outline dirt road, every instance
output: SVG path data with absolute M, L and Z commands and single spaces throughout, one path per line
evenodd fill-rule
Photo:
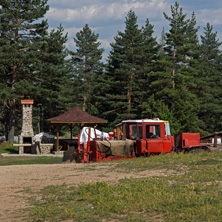
M 27 221 L 27 211 L 24 211 L 25 208 L 29 207 L 29 203 L 26 197 L 32 194 L 26 190 L 34 192 L 40 190 L 46 186 L 51 185 L 59 185 L 64 184 L 76 186 L 81 183 L 90 183 L 102 181 L 105 181 L 109 183 L 115 183 L 124 178 L 146 178 L 152 176 L 161 176 L 171 174 L 172 172 L 161 170 L 145 171 L 134 173 L 115 172 L 110 168 L 115 165 L 114 161 L 109 163 L 75 164 L 77 163 L 66 164 L 44 165 L 30 165 L 8 166 L 0 166 L 0 221 L 4 222 L 21 221 Z

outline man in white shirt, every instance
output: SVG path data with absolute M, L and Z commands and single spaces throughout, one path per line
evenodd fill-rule
M 38 134 L 34 133 L 34 137 L 35 147 L 35 154 L 37 154 L 37 145 L 40 153 L 41 155 L 40 141 L 41 143 L 41 136 Z

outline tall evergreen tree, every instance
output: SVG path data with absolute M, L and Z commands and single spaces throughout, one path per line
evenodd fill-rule
M 72 94 L 66 89 L 70 89 L 71 75 L 69 68 L 68 60 L 65 59 L 68 55 L 68 51 L 66 48 L 65 44 L 67 41 L 67 33 L 63 34 L 65 29 L 60 25 L 56 30 L 52 29 L 50 33 L 42 39 L 43 44 L 41 46 L 38 50 L 39 56 L 39 62 L 38 69 L 33 75 L 37 76 L 33 83 L 38 88 L 33 96 L 36 102 L 36 105 L 40 104 L 41 114 L 41 118 L 46 119 L 57 115 L 64 111 L 68 108 L 64 106 L 64 101 L 65 103 Z
M 171 16 L 173 17 L 169 17 L 164 11 L 164 16 L 170 23 L 170 28 L 169 33 L 166 33 L 167 38 L 166 41 L 166 48 L 165 48 L 168 55 L 171 59 L 172 67 L 172 77 L 171 75 L 172 81 L 172 88 L 175 88 L 175 77 L 176 71 L 180 65 L 180 62 L 184 59 L 183 57 L 183 53 L 179 53 L 183 50 L 183 48 L 186 42 L 186 38 L 185 34 L 187 26 L 187 21 L 185 20 L 186 16 L 183 12 L 182 8 L 180 8 L 178 2 L 176 2 L 174 6 L 172 4 L 171 7 Z
M 202 129 L 207 133 L 211 133 L 220 130 L 222 118 L 221 120 L 222 107 L 221 105 L 222 99 L 221 101 L 222 92 L 221 87 L 222 89 L 221 80 L 221 54 L 220 49 L 221 43 L 217 37 L 217 32 L 213 32 L 213 27 L 208 22 L 205 28 L 204 26 L 204 35 L 201 35 L 201 56 L 199 66 L 200 67 L 199 72 L 198 78 L 196 79 L 197 85 L 197 94 L 201 103 L 201 107 L 199 115 L 204 124 Z
M 0 64 L 1 84 L 3 88 L 0 95 L 4 100 L 4 108 L 5 129 L 6 136 L 11 143 L 14 138 L 15 123 L 16 117 L 16 105 L 19 99 L 23 98 L 20 93 L 22 88 L 26 92 L 28 87 L 34 89 L 32 84 L 26 84 L 26 88 L 20 87 L 24 82 L 28 83 L 31 77 L 30 74 L 33 74 L 32 78 L 35 78 L 36 65 L 38 64 L 38 49 L 40 46 L 40 39 L 47 34 L 47 22 L 41 19 L 45 14 L 49 8 L 47 4 L 47 0 L 41 0 L 37 1 L 33 0 L 28 1 L 10 0 L 1 0 L 0 15 L 1 22 L 0 25 Z
M 155 69 L 155 62 L 157 61 L 158 57 L 159 46 L 156 40 L 157 39 L 153 37 L 154 30 L 153 29 L 153 24 L 152 26 L 147 18 L 144 28 L 143 26 L 142 29 L 142 41 L 140 49 L 141 58 L 140 59 L 141 72 L 138 72 L 138 77 L 140 78 L 135 79 L 135 89 L 137 90 L 135 93 L 136 98 L 137 96 L 138 105 L 142 105 L 140 104 L 145 100 L 147 100 L 152 93 L 150 90 L 149 86 L 152 80 L 150 73 L 154 71 Z
M 161 34 L 159 42 L 159 49 L 158 54 L 161 60 L 164 56 L 165 58 L 165 53 L 164 49 L 166 42 L 166 35 L 164 27 L 161 32 Z
M 199 108 L 198 101 L 195 94 L 194 95 L 193 89 L 195 86 L 194 82 L 194 78 L 197 74 L 195 67 L 195 61 L 198 48 L 197 34 L 198 28 L 195 27 L 196 24 L 195 15 L 193 14 L 191 19 L 186 19 L 186 14 L 183 13 L 183 9 L 179 5 L 177 1 L 174 5 L 171 6 L 171 16 L 169 16 L 164 13 L 165 18 L 170 22 L 170 29 L 168 33 L 166 33 L 166 45 L 165 49 L 167 54 L 166 61 L 167 62 L 161 63 L 165 66 L 168 77 L 168 79 L 171 79 L 172 84 L 171 88 L 164 89 L 165 93 L 169 92 L 167 95 L 168 105 L 174 117 L 174 121 L 176 125 L 173 132 L 184 131 L 195 131 L 199 130 L 199 122 L 197 114 Z M 166 80 L 167 76 L 165 76 Z
M 137 95 L 138 112 L 139 112 L 138 116 L 140 116 L 145 118 L 150 117 L 150 118 L 159 117 L 154 115 L 155 110 L 149 109 L 153 104 L 153 102 L 156 102 L 154 98 L 155 91 L 156 90 L 149 86 L 151 86 L 156 77 L 154 73 L 157 71 L 156 68 L 156 63 L 157 61 L 160 57 L 160 53 L 161 47 L 153 36 L 154 31 L 153 30 L 153 24 L 152 26 L 147 18 L 145 25 L 142 29 L 143 41 L 141 45 L 141 50 L 140 52 L 142 56 L 140 64 L 142 68 L 142 72 L 141 72 L 139 77 L 135 80 L 138 92 Z
M 109 98 L 110 110 L 115 111 L 114 119 L 110 121 L 118 122 L 124 119 L 130 119 L 135 117 L 135 100 L 135 96 L 134 92 L 135 88 L 135 80 L 141 72 L 141 68 L 140 61 L 142 58 L 141 48 L 143 40 L 142 37 L 142 33 L 138 26 L 137 21 L 137 17 L 133 11 L 129 11 L 126 17 L 124 33 L 119 31 L 117 36 L 114 38 L 115 42 L 111 44 L 111 50 L 108 58 L 109 68 L 108 74 L 110 77 L 112 83 L 112 87 L 107 94 L 108 100 Z
M 95 34 L 89 27 L 87 23 L 81 31 L 76 34 L 76 38 L 73 39 L 76 45 L 76 52 L 71 52 L 72 58 L 74 77 L 74 94 L 78 105 L 82 106 L 84 111 L 87 109 L 89 111 L 94 110 L 90 112 L 95 112 L 95 106 L 93 104 L 93 97 L 95 93 L 94 89 L 96 84 L 95 80 L 97 75 L 98 75 L 103 71 L 102 54 L 104 50 L 103 48 L 100 48 L 101 44 L 98 40 L 100 34 Z

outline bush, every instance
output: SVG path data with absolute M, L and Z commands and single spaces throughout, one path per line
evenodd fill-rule
M 14 147 L 13 144 L 14 143 L 4 142 L 1 144 L 0 145 L 0 153 L 18 153 L 18 147 Z

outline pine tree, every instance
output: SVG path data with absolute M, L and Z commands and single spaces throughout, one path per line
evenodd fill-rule
M 149 86 L 152 81 L 152 79 L 150 73 L 154 71 L 155 69 L 155 62 L 157 61 L 158 57 L 159 46 L 156 40 L 157 39 L 153 37 L 154 30 L 153 32 L 153 24 L 152 26 L 147 18 L 144 28 L 143 26 L 142 29 L 142 37 L 143 35 L 142 43 L 140 49 L 141 58 L 140 59 L 141 72 L 142 73 L 138 72 L 138 77 L 140 78 L 135 79 L 135 87 L 137 91 L 134 93 L 137 98 L 138 103 L 137 101 L 138 107 L 144 100 L 146 101 L 152 94 L 152 93 Z
M 96 107 L 93 104 L 93 97 L 95 93 L 94 89 L 96 84 L 95 80 L 97 75 L 103 72 L 102 54 L 104 50 L 103 48 L 100 48 L 101 44 L 98 40 L 100 34 L 95 34 L 89 27 L 87 23 L 81 31 L 76 34 L 76 38 L 73 39 L 76 45 L 76 52 L 71 52 L 72 58 L 74 77 L 74 94 L 78 105 L 82 106 L 84 111 L 87 109 L 87 111 L 95 112 Z
M 46 119 L 55 116 L 59 114 L 67 109 L 64 104 L 69 98 L 71 93 L 66 89 L 70 89 L 71 76 L 69 68 L 68 60 L 65 59 L 68 55 L 68 51 L 66 48 L 65 44 L 67 41 L 67 33 L 63 34 L 65 29 L 60 25 L 56 30 L 52 29 L 50 33 L 42 39 L 43 44 L 41 46 L 38 50 L 39 56 L 39 63 L 37 69 L 35 73 L 36 78 L 33 84 L 38 88 L 33 96 L 36 102 L 36 106 L 41 103 L 41 118 Z
M 198 87 L 197 90 L 197 94 L 201 103 L 201 107 L 199 115 L 204 124 L 202 129 L 207 133 L 211 133 L 220 130 L 221 124 L 221 97 L 222 93 L 221 86 L 222 88 L 220 74 L 221 76 L 221 54 L 220 49 L 221 43 L 217 37 L 217 32 L 213 32 L 213 27 L 208 22 L 205 28 L 204 26 L 204 35 L 201 35 L 201 52 L 200 65 L 199 63 L 200 68 L 198 78 L 196 79 Z
M 199 120 L 197 115 L 199 108 L 199 104 L 196 96 L 193 91 L 194 87 L 195 89 L 194 79 L 197 74 L 196 65 L 197 59 L 196 55 L 198 55 L 198 47 L 197 34 L 198 28 L 195 27 L 196 23 L 195 16 L 193 13 L 191 19 L 186 19 L 186 14 L 184 14 L 182 9 L 176 1 L 175 6 L 171 6 L 171 17 L 164 13 L 165 18 L 170 22 L 170 29 L 168 33 L 166 33 L 166 46 L 165 48 L 167 57 L 166 58 L 166 62 L 161 62 L 164 64 L 166 71 L 165 78 L 171 79 L 172 84 L 171 88 L 167 88 L 162 90 L 169 94 L 167 94 L 168 105 L 174 117 L 175 123 L 176 121 L 177 129 L 174 128 L 174 132 L 183 131 L 191 131 L 191 132 L 199 130 Z M 163 91 L 161 94 L 163 95 Z
M 3 85 L 3 89 L 1 92 L 1 97 L 4 98 L 4 107 L 5 131 L 7 139 L 12 142 L 14 138 L 14 134 L 16 117 L 16 106 L 24 94 L 20 91 L 28 91 L 27 88 L 33 88 L 34 91 L 33 84 L 28 84 L 31 78 L 30 74 L 32 74 L 32 78 L 35 78 L 36 65 L 38 62 L 38 50 L 40 43 L 39 41 L 42 36 L 46 35 L 47 22 L 41 19 L 49 8 L 47 4 L 47 0 L 36 1 L 32 0 L 28 1 L 8 0 L 1 0 L 0 15 L 1 20 L 0 27 L 0 63 L 1 85 Z M 24 87 L 24 83 L 28 83 Z
M 114 38 L 115 42 L 111 44 L 111 50 L 108 59 L 108 67 L 109 65 L 108 75 L 112 83 L 112 87 L 107 93 L 107 97 L 109 101 L 111 111 L 112 109 L 115 113 L 112 122 L 116 123 L 124 119 L 130 119 L 135 117 L 135 111 L 138 107 L 135 107 L 135 96 L 134 92 L 135 88 L 135 80 L 142 71 L 141 68 L 140 61 L 142 58 L 141 48 L 142 44 L 142 33 L 138 26 L 137 21 L 137 17 L 133 11 L 129 11 L 126 17 L 124 33 L 119 31 L 117 36 Z
M 149 109 L 149 107 L 152 107 L 154 101 L 156 102 L 154 98 L 155 91 L 156 90 L 149 86 L 151 86 L 156 77 L 154 73 L 156 72 L 156 61 L 160 58 L 160 54 L 159 54 L 161 46 L 157 44 L 156 38 L 153 37 L 153 24 L 152 26 L 147 18 L 144 28 L 142 26 L 143 43 L 142 43 L 140 52 L 142 56 L 141 61 L 140 59 L 140 64 L 142 68 L 142 72 L 139 74 L 139 78 L 135 80 L 138 92 L 136 95 L 137 95 L 138 117 L 141 117 L 146 118 L 149 116 L 156 117 L 160 117 L 154 115 L 154 110 Z M 149 113 L 146 112 L 149 110 Z
M 172 88 L 175 88 L 175 78 L 176 72 L 180 67 L 180 62 L 184 60 L 184 52 L 187 41 L 186 36 L 187 25 L 188 21 L 184 19 L 186 18 L 186 16 L 183 12 L 182 8 L 180 8 L 178 2 L 176 2 L 174 6 L 172 4 L 171 7 L 171 13 L 172 17 L 170 17 L 164 13 L 164 17 L 170 22 L 170 28 L 169 33 L 166 33 L 167 38 L 166 41 L 166 48 L 165 48 L 168 55 L 171 59 L 172 67 L 172 77 L 171 75 L 172 81 Z
M 165 30 L 163 27 L 161 34 L 161 36 L 159 42 L 159 49 L 158 54 L 160 59 L 163 59 L 161 58 L 165 57 L 165 53 L 164 49 L 166 42 L 166 35 Z

